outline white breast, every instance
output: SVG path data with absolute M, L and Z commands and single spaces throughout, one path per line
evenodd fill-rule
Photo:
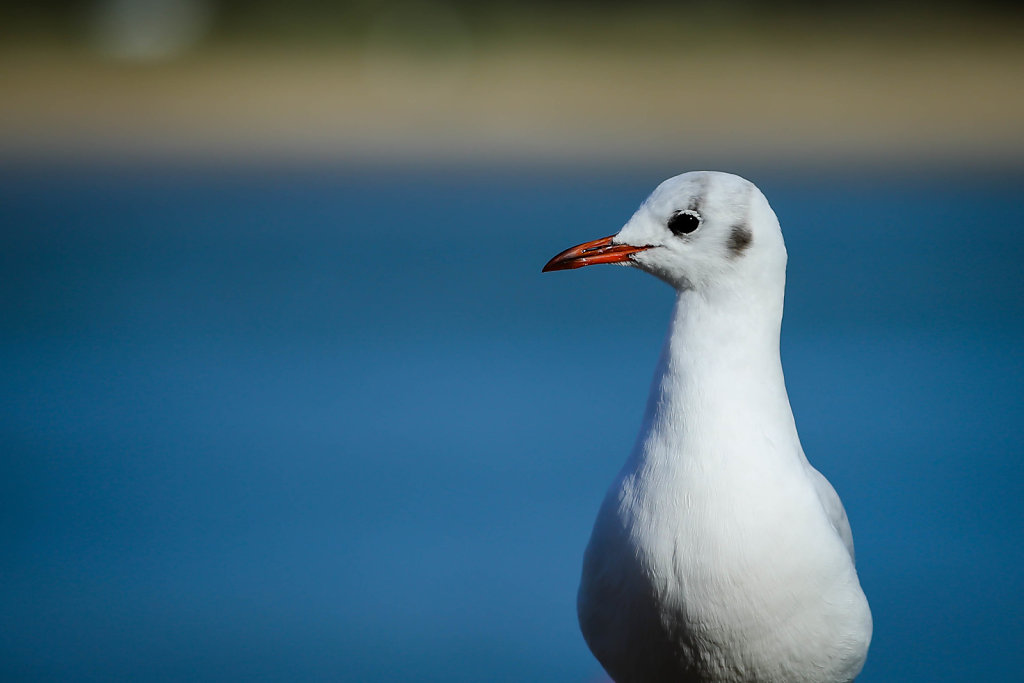
M 705 314 L 699 326 L 686 323 L 700 304 L 682 295 L 637 447 L 605 497 L 586 553 L 578 603 L 581 628 L 591 649 L 616 681 L 851 681 L 862 668 L 871 634 L 871 615 L 842 532 L 849 533 L 838 497 L 822 499 L 821 477 L 803 457 L 786 394 L 777 349 L 765 351 L 743 343 L 702 356 L 706 339 L 721 339 Z

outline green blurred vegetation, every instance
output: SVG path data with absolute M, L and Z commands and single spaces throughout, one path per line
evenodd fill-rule
M 998 2 L 812 2 L 807 0 L 703 2 L 596 0 L 453 1 L 419 0 L 388 1 L 268 0 L 183 0 L 200 7 L 210 19 L 197 49 L 235 45 L 290 49 L 343 49 L 379 32 L 381 25 L 394 28 L 391 38 L 420 50 L 436 48 L 444 52 L 453 22 L 462 38 L 471 38 L 476 48 L 526 43 L 557 44 L 580 49 L 618 50 L 655 49 L 685 50 L 725 40 L 754 40 L 761 44 L 807 45 L 842 40 L 863 44 L 878 41 L 958 45 L 1024 37 L 1024 13 L 1020 3 Z M 39 44 L 72 48 L 89 44 L 96 12 L 112 2 L 100 0 L 43 0 L 36 2 L 0 2 L 0 46 Z M 152 4 L 152 0 L 119 0 L 123 3 Z
M 727 2 L 602 1 L 328 0 L 83 0 L 0 2 L 0 156 L 242 158 L 568 160 L 679 159 L 723 166 L 723 159 L 853 160 L 982 161 L 1019 165 L 1024 155 L 1024 12 L 1017 5 L 994 2 Z

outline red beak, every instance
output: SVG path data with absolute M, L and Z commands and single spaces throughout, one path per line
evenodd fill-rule
M 543 267 L 542 272 L 571 269 L 597 264 L 627 262 L 631 255 L 649 248 L 645 246 L 636 246 L 611 243 L 614 235 L 578 245 L 564 251 L 553 258 Z

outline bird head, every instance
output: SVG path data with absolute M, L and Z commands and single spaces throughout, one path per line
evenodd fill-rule
M 557 255 L 544 266 L 543 271 L 565 270 L 603 263 L 613 263 L 637 267 L 658 277 L 679 290 L 703 291 L 722 286 L 742 287 L 744 283 L 784 283 L 786 252 L 778 221 L 763 194 L 750 182 L 738 176 L 721 172 L 697 171 L 682 174 L 664 181 L 658 186 L 617 234 L 575 246 Z

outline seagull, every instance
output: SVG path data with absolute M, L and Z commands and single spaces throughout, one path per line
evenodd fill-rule
M 827 683 L 852 681 L 863 667 L 872 634 L 871 613 L 856 572 L 852 534 L 845 510 L 831 483 L 808 462 L 799 439 L 785 385 L 779 352 L 787 254 L 778 220 L 762 192 L 746 179 L 728 173 L 701 171 L 674 176 L 660 184 L 617 234 L 569 248 L 546 263 L 545 272 L 608 263 L 637 267 L 661 279 L 677 290 L 677 300 L 636 445 L 603 500 L 585 553 L 577 603 L 579 623 L 588 646 L 615 683 L 686 682 L 748 682 Z

